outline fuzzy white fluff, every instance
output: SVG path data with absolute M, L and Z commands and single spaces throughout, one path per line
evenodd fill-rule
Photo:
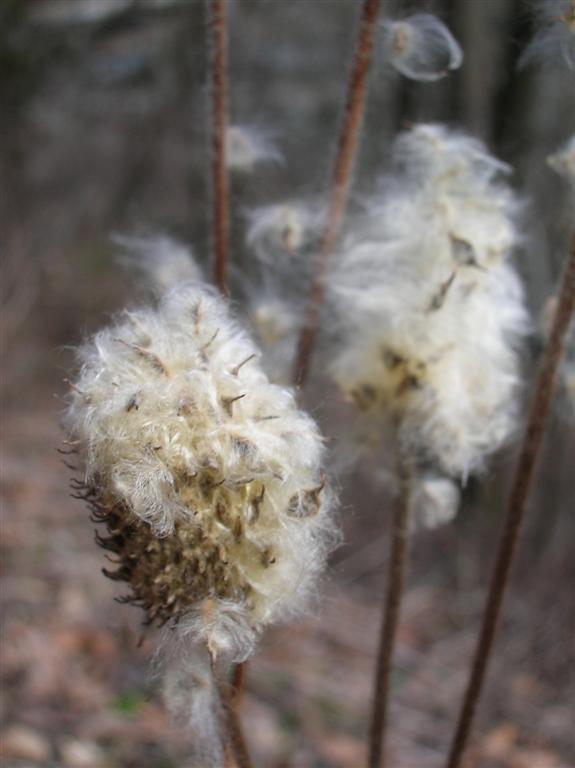
M 77 351 L 82 367 L 70 396 L 67 424 L 73 439 L 78 440 L 86 467 L 86 482 L 97 486 L 103 495 L 122 502 L 160 537 L 172 534 L 176 521 L 199 527 L 212 542 L 221 547 L 221 557 L 235 564 L 239 582 L 250 587 L 249 595 L 233 600 L 211 593 L 179 622 L 177 633 L 206 644 L 214 654 L 234 660 L 245 659 L 253 650 L 258 633 L 269 623 L 285 619 L 305 607 L 323 570 L 328 551 L 334 543 L 333 496 L 322 477 L 323 441 L 314 422 L 296 407 L 292 390 L 272 385 L 260 367 L 259 352 L 245 332 L 231 316 L 227 303 L 202 282 L 186 282 L 164 294 L 156 306 L 124 312 L 113 325 L 99 332 Z M 161 257 L 170 259 L 164 247 Z
M 429 472 L 424 472 L 416 476 L 411 488 L 410 499 L 410 518 L 414 528 L 421 526 L 425 528 L 434 528 L 451 521 L 456 515 L 460 501 L 460 491 L 458 485 L 452 479 Z
M 127 236 L 114 237 L 114 242 L 122 248 L 123 254 L 120 259 L 120 263 L 124 264 L 142 275 L 144 287 L 152 289 L 156 294 L 161 294 L 185 282 L 202 280 L 202 273 L 195 260 L 191 258 L 190 250 L 182 244 L 165 235 Z
M 189 768 L 219 768 L 224 765 L 225 759 L 221 729 L 221 706 L 211 668 L 211 662 L 207 649 L 197 646 L 183 648 L 176 634 L 170 631 L 166 637 L 157 656 L 157 664 L 163 679 L 163 696 L 172 719 L 190 739 L 189 747 L 193 761 Z
M 247 314 L 256 339 L 264 353 L 262 363 L 271 379 L 277 383 L 291 382 L 292 366 L 305 298 L 300 286 L 310 280 L 309 273 L 315 251 L 318 247 L 325 215 L 324 207 L 314 201 L 287 201 L 254 208 L 247 212 L 246 245 L 250 253 L 257 258 L 259 275 L 258 280 L 251 279 L 245 286 Z
M 575 70 L 575 0 L 539 0 L 536 6 L 536 17 L 537 31 L 520 59 L 520 66 L 524 66 L 532 62 L 536 62 L 540 64 L 559 64 Z
M 268 135 L 260 128 L 252 126 L 231 125 L 226 129 L 226 162 L 229 170 L 245 173 L 251 173 L 260 163 L 281 163 L 283 159 L 281 154 Z
M 572 192 L 575 192 L 575 133 L 557 151 L 548 157 L 548 163 L 550 167 L 564 178 L 571 187 Z
M 287 256 L 293 255 L 303 247 L 309 244 L 313 237 L 317 235 L 320 225 L 320 215 L 317 209 L 309 205 L 298 203 L 278 203 L 259 207 L 249 211 L 247 218 L 248 222 L 246 237 L 247 244 L 262 262 L 270 263 Z
M 433 81 L 443 78 L 451 71 L 459 68 L 463 62 L 463 52 L 460 46 L 448 29 L 437 17 L 427 13 L 418 13 L 401 20 L 385 19 L 382 25 L 384 32 L 384 49 L 388 62 L 399 72 L 410 79 L 422 81 Z
M 364 411 L 373 430 L 381 429 L 381 420 L 390 415 L 398 421 L 401 448 L 409 458 L 437 466 L 442 474 L 462 478 L 482 468 L 487 457 L 509 437 L 514 428 L 519 386 L 518 345 L 528 325 L 521 284 L 508 259 L 519 238 L 514 221 L 519 206 L 510 188 L 499 178 L 507 169 L 477 141 L 438 125 L 421 125 L 400 136 L 395 146 L 396 172 L 382 184 L 382 192 L 369 202 L 366 215 L 353 229 L 337 257 L 330 284 L 331 302 L 342 323 L 343 341 L 332 370 L 337 383 Z

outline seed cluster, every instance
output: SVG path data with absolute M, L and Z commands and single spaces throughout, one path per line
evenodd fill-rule
M 116 556 L 118 568 L 105 574 L 130 585 L 132 593 L 123 600 L 143 606 L 150 624 L 197 617 L 196 635 L 214 648 L 237 644 L 235 633 L 218 625 L 218 605 L 231 607 L 254 635 L 268 623 L 288 616 L 303 606 L 317 579 L 333 540 L 332 497 L 321 472 L 323 445 L 313 421 L 296 409 L 292 392 L 272 385 L 259 366 L 257 348 L 229 316 L 227 305 L 202 284 L 190 283 L 166 294 L 155 308 L 126 313 L 114 327 L 102 331 L 79 350 L 83 366 L 71 392 L 68 419 L 69 432 L 85 464 L 86 474 L 77 490 L 91 505 L 94 519 L 106 525 L 107 535 L 97 535 L 98 543 Z M 215 602 L 208 622 L 201 610 L 204 601 Z
M 370 201 L 365 214 L 342 245 L 331 280 L 332 301 L 338 310 L 344 338 L 332 366 L 335 382 L 366 416 L 366 445 L 373 445 L 372 431 L 381 430 L 381 420 L 392 417 L 396 425 L 403 455 L 423 467 L 432 467 L 445 477 L 464 478 L 483 467 L 487 456 L 508 438 L 515 426 L 519 374 L 517 348 L 527 325 L 521 285 L 508 259 L 519 238 L 515 223 L 519 204 L 504 178 L 509 169 L 490 155 L 480 142 L 441 126 L 423 124 L 399 136 L 394 147 L 395 172 L 382 184 L 383 194 Z

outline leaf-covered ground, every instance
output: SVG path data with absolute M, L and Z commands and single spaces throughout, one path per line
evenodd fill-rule
M 153 635 L 142 638 L 139 611 L 113 602 L 117 587 L 100 574 L 105 555 L 93 544 L 93 527 L 81 503 L 69 497 L 68 483 L 71 473 L 56 450 L 61 438 L 57 418 L 60 402 L 41 390 L 25 405 L 4 410 L 2 561 L 3 565 L 2 607 L 3 611 L 1 756 L 3 766 L 68 766 L 72 768 L 166 768 L 184 764 L 185 736 L 170 729 L 149 664 L 154 647 Z M 360 539 L 343 547 L 336 557 L 327 587 L 312 616 L 268 633 L 255 660 L 249 664 L 242 711 L 249 739 L 259 765 L 271 768 L 356 768 L 362 765 L 372 666 L 378 628 L 379 590 L 387 537 L 378 520 L 359 520 L 355 514 L 347 536 Z M 473 644 L 473 633 L 482 595 L 475 583 L 454 588 L 441 574 L 441 566 L 419 569 L 417 563 L 405 604 L 393 689 L 390 747 L 394 768 L 434 768 L 442 765 Z M 480 768 L 564 768 L 573 765 L 569 679 L 556 679 L 553 641 L 566 637 L 568 627 L 550 627 L 537 657 L 532 655 L 537 623 L 558 620 L 545 601 L 531 599 L 515 587 L 512 607 L 502 634 L 468 765 Z M 448 530 L 415 547 L 414 556 L 427 563 L 444 556 L 451 543 Z M 558 665 L 569 678 L 570 659 Z M 366 523 L 378 533 L 367 536 Z

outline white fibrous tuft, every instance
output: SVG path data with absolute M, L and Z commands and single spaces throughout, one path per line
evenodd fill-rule
M 400 136 L 395 147 L 397 164 L 395 175 L 385 181 L 383 193 L 370 201 L 366 215 L 354 228 L 337 256 L 330 286 L 332 307 L 341 319 L 344 339 L 333 365 L 333 375 L 343 391 L 357 404 L 377 437 L 384 419 L 397 421 L 402 452 L 409 460 L 435 466 L 442 475 L 464 478 L 483 467 L 487 456 L 504 443 L 513 432 L 518 401 L 519 373 L 517 347 L 528 326 L 522 287 L 508 259 L 519 238 L 514 222 L 519 206 L 510 188 L 499 178 L 504 169 L 479 142 L 441 127 L 425 125 Z
M 533 62 L 541 64 L 557 64 L 565 66 L 571 69 L 575 69 L 575 0 L 539 0 L 537 5 L 536 18 L 537 30 L 533 38 L 521 56 L 518 66 L 524 66 Z
M 435 528 L 451 521 L 456 515 L 460 501 L 460 489 L 456 482 L 449 478 L 429 472 L 424 472 L 414 480 L 410 493 L 411 519 L 414 525 L 426 528 Z
M 184 282 L 202 280 L 202 273 L 189 251 L 185 246 L 173 239 L 164 235 L 154 237 L 118 236 L 114 238 L 114 242 L 120 246 L 124 252 L 121 261 L 142 273 L 148 286 L 157 292 L 162 293 Z
M 264 163 L 281 163 L 283 159 L 282 155 L 266 133 L 260 127 L 232 125 L 226 129 L 226 162 L 229 169 L 234 171 L 248 173 L 252 172 L 257 165 Z
M 248 312 L 249 320 L 258 343 L 264 352 L 264 358 L 262 364 L 271 380 L 275 383 L 288 383 L 291 379 L 292 365 L 299 326 L 297 309 L 273 294 L 255 293 L 249 304 Z
M 410 130 L 399 135 L 394 145 L 393 158 L 395 164 L 396 176 L 405 177 L 409 183 L 416 184 L 420 177 L 425 183 L 432 184 L 438 181 L 453 195 L 464 193 L 470 188 L 476 188 L 480 194 L 485 192 L 486 188 L 501 177 L 511 173 L 511 167 L 491 155 L 481 141 L 462 132 L 458 132 L 440 124 L 418 124 Z
M 297 334 L 300 328 L 304 297 L 300 286 L 308 281 L 310 267 L 320 239 L 324 216 L 323 208 L 315 202 L 295 201 L 268 205 L 253 209 L 247 213 L 246 247 L 257 258 L 260 277 L 256 282 L 252 280 L 246 288 L 249 319 L 258 343 L 264 351 L 263 366 L 273 382 L 290 382 L 292 373 L 291 368 L 297 342 Z
M 277 260 L 295 254 L 310 243 L 317 234 L 319 227 L 319 220 L 318 213 L 311 206 L 298 203 L 283 203 L 265 206 L 251 210 L 248 214 L 248 224 L 246 236 L 246 242 L 262 262 L 277 263 Z
M 383 21 L 384 39 L 384 49 L 388 60 L 395 69 L 407 78 L 422 81 L 432 81 L 439 80 L 460 67 L 463 61 L 463 53 L 461 47 L 444 24 L 432 14 L 419 13 L 401 20 L 387 20 Z
M 305 606 L 325 565 L 326 555 L 334 543 L 333 496 L 322 473 L 323 443 L 315 423 L 295 406 L 293 391 L 270 384 L 260 365 L 258 348 L 231 317 L 227 303 L 202 283 L 186 282 L 164 295 L 155 307 L 130 311 L 78 349 L 82 369 L 72 388 L 66 423 L 85 463 L 84 493 L 111 535 L 100 542 L 120 558 L 120 570 L 109 575 L 130 584 L 134 601 L 145 608 L 149 620 L 161 623 L 177 619 L 177 633 L 207 645 L 213 655 L 238 660 L 251 655 L 258 633 L 268 624 L 284 619 Z
M 193 764 L 195 768 L 219 768 L 224 765 L 224 753 L 221 729 L 221 707 L 216 684 L 212 673 L 210 656 L 206 648 L 199 646 L 181 648 L 182 644 L 177 642 L 177 635 L 170 631 L 171 638 L 163 643 L 158 654 L 159 667 L 163 677 L 163 696 L 172 719 L 190 739 L 189 747 L 192 751 Z
M 562 176 L 568 183 L 575 192 L 575 133 L 558 151 L 549 156 L 547 161 L 549 165 L 554 171 Z
M 266 347 L 271 347 L 280 344 L 293 335 L 297 328 L 297 320 L 290 307 L 279 299 L 265 298 L 252 304 L 253 320 L 258 336 Z

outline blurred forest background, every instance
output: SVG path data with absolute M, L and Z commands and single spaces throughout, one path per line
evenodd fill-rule
M 169 728 L 149 665 L 153 636 L 139 645 L 141 616 L 135 609 L 115 604 L 116 586 L 101 575 L 104 554 L 95 546 L 86 508 L 68 496 L 69 471 L 56 451 L 61 439 L 59 417 L 74 345 L 134 295 L 130 276 L 115 265 L 111 233 L 167 232 L 192 245 L 201 262 L 208 260 L 208 136 L 205 10 L 202 0 L 0 0 L 0 229 L 2 301 L 2 684 L 0 758 L 4 766 L 68 766 L 72 768 L 167 768 L 178 765 L 184 746 Z M 517 69 L 517 59 L 534 31 L 530 0 L 448 0 L 408 3 L 383 1 L 384 14 L 426 9 L 438 14 L 463 44 L 464 68 L 436 84 L 412 84 L 391 73 L 379 51 L 375 59 L 355 187 L 357 195 L 374 187 L 374 169 L 386 167 L 391 138 L 407 121 L 448 121 L 483 138 L 497 155 L 517 167 L 513 182 L 529 200 L 524 251 L 517 256 L 535 319 L 526 372 L 538 353 L 537 316 L 553 288 L 566 251 L 569 211 L 566 190 L 544 159 L 575 131 L 574 72 L 552 66 Z M 258 764 L 267 768 L 355 768 L 361 765 L 384 574 L 390 492 L 371 480 L 374 467 L 341 478 L 345 543 L 334 557 L 328 584 L 315 615 L 268 633 L 249 671 L 243 716 Z M 480 768 L 567 768 L 575 765 L 573 734 L 575 543 L 573 463 L 575 434 L 558 403 L 547 443 L 468 764 Z M 270 129 L 286 160 L 233 182 L 234 269 L 248 285 L 253 268 L 242 242 L 243 215 L 252 205 L 323 194 L 329 175 L 354 38 L 359 0 L 238 0 L 230 3 L 231 120 Z M 496 459 L 487 478 L 469 484 L 461 513 L 453 524 L 416 535 L 394 679 L 390 744 L 394 768 L 430 768 L 443 765 L 472 650 L 513 459 L 513 446 Z M 317 377 L 305 400 L 335 443 L 346 417 L 336 393 Z

